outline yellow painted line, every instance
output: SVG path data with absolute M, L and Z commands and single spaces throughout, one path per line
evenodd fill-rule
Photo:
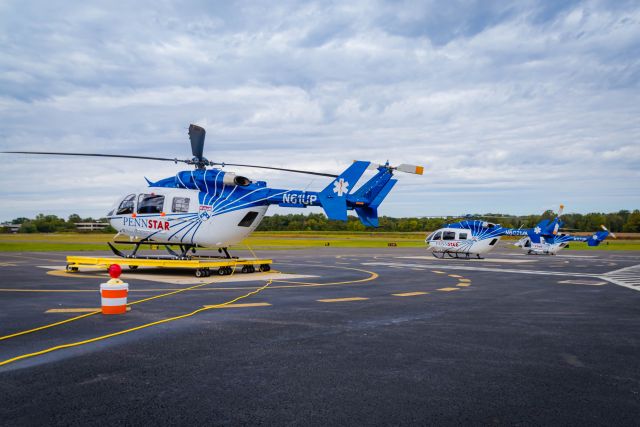
M 96 279 L 100 277 L 97 275 L 91 275 L 83 274 L 75 272 L 69 272 L 62 270 L 51 270 L 46 272 L 47 275 L 55 276 L 60 277 L 68 277 L 85 278 L 89 278 Z M 107 269 L 103 268 L 100 272 L 104 272 Z M 103 276 L 106 277 L 106 274 Z
M 450 276 L 448 277 L 457 278 L 462 278 L 463 276 L 451 274 L 447 276 Z
M 223 306 L 217 308 L 241 308 L 256 307 L 260 307 L 271 306 L 271 304 L 269 303 L 262 302 L 260 303 L 249 303 L 231 304 Z M 205 308 L 215 308 L 218 306 L 214 305 L 204 305 Z
M 471 282 L 471 280 L 470 279 L 460 278 L 459 281 L 462 282 Z
M 445 274 L 447 273 L 443 271 L 433 270 L 432 271 L 433 273 L 440 274 Z
M 360 301 L 367 300 L 370 298 L 358 297 L 349 297 L 351 298 L 347 298 L 327 299 L 321 299 L 316 301 L 321 302 L 330 303 L 339 302 L 343 302 Z
M 47 314 L 58 313 L 90 313 L 92 312 L 101 311 L 101 308 L 63 308 L 59 309 L 50 309 L 44 312 Z M 126 307 L 126 310 L 129 311 L 131 310 L 131 307 Z
M 448 287 L 449 288 L 444 288 L 436 289 L 439 291 L 447 292 L 454 291 L 458 290 L 458 288 Z
M 467 287 L 471 285 L 470 283 L 458 283 L 457 286 L 460 287 Z
M 104 335 L 81 341 L 55 346 L 38 351 L 21 355 L 16 357 L 0 361 L 0 367 L 17 361 L 52 352 L 57 350 L 79 346 L 121 335 L 129 333 L 157 325 L 174 321 L 190 317 L 204 311 L 218 308 L 235 303 L 237 301 L 249 297 L 258 293 L 267 288 L 271 284 L 268 281 L 265 285 L 245 294 L 223 303 L 208 307 L 204 307 L 185 314 L 152 322 L 135 327 Z
M 429 294 L 426 292 L 409 292 L 407 293 L 403 293 L 391 294 L 394 296 L 402 297 L 406 297 L 422 295 Z

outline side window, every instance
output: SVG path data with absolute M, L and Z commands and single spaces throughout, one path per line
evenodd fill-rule
M 442 240 L 455 240 L 455 232 L 453 231 L 444 231 L 443 234 Z
M 126 196 L 120 204 L 116 212 L 117 215 L 130 214 L 134 213 L 135 194 L 131 194 L 127 196 Z
M 175 197 L 173 198 L 172 207 L 172 212 L 185 213 L 189 211 L 189 205 L 190 199 L 188 198 L 179 197 Z
M 434 235 L 432 240 L 440 240 L 442 235 L 442 233 L 443 232 L 439 231 Z
M 435 232 L 430 234 L 429 234 L 425 240 L 428 241 L 432 240 L 432 239 L 435 234 Z
M 238 226 L 245 227 L 250 227 L 258 216 L 258 212 L 253 211 L 249 211 L 238 224 Z
M 164 201 L 164 195 L 146 194 L 140 194 L 138 198 L 138 207 L 137 212 L 141 214 L 157 214 L 162 213 L 163 209 Z
M 467 240 L 468 238 L 468 233 L 466 232 L 462 232 L 460 233 L 459 234 L 459 238 L 457 239 L 462 240 Z

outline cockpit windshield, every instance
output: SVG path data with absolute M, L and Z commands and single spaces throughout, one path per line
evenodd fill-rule
M 134 213 L 135 205 L 135 199 L 136 195 L 134 194 L 130 194 L 123 199 L 118 208 L 116 212 L 117 215 L 121 215 L 130 214 Z

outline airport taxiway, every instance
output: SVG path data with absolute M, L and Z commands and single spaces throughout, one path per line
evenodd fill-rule
M 90 315 L 99 304 L 98 284 L 106 278 L 103 272 L 63 273 L 63 253 L 0 253 L 0 362 L 15 360 L 0 367 L 0 424 L 173 424 L 177 423 L 248 424 L 576 424 L 635 425 L 640 414 L 640 253 L 606 251 L 564 252 L 556 256 L 527 256 L 501 248 L 483 260 L 436 260 L 423 249 L 320 249 L 270 252 L 275 272 L 196 279 L 190 273 L 167 270 L 125 271 L 123 278 L 131 285 L 131 311 L 121 316 Z M 42 330 L 11 336 L 52 324 Z

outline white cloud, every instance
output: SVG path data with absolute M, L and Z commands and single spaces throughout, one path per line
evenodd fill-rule
M 640 69 L 640 9 L 635 3 L 584 2 L 550 5 L 529 1 L 505 7 L 502 2 L 459 5 L 423 2 L 301 3 L 152 3 L 153 7 L 31 4 L 28 8 L 17 2 L 0 5 L 0 68 L 0 149 L 83 151 L 179 157 L 189 157 L 186 128 L 192 121 L 207 127 L 206 155 L 213 159 L 337 172 L 356 159 L 425 164 L 425 177 L 403 176 L 384 206 L 384 213 L 397 216 L 489 211 L 528 213 L 557 202 L 579 210 L 633 209 L 640 203 L 640 129 L 638 100 Z M 5 163 L 0 184 L 6 201 L 0 210 L 2 220 L 44 211 L 68 215 L 78 207 L 99 216 L 116 196 L 142 184 L 142 174 L 157 179 L 175 173 L 173 164 L 134 163 L 15 157 Z M 307 186 L 312 178 L 251 170 L 241 170 L 276 187 Z M 325 182 L 315 178 L 310 188 L 322 188 Z

